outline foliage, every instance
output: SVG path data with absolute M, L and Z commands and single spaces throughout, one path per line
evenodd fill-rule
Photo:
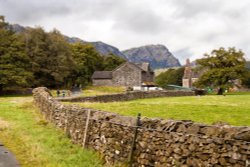
M 29 70 L 29 57 L 25 54 L 24 49 L 24 45 L 20 39 L 19 35 L 15 34 L 6 27 L 8 24 L 4 22 L 0 22 L 0 91 L 5 88 L 8 87 L 25 86 L 29 86 L 29 79 L 30 81 L 32 77 L 32 73 Z
M 79 167 L 88 166 L 99 167 L 103 166 L 101 161 L 96 154 L 89 150 L 84 149 L 80 146 L 73 144 L 66 136 L 62 130 L 60 130 L 50 123 L 43 119 L 42 115 L 39 112 L 32 104 L 32 97 L 0 97 L 0 139 L 4 144 L 7 147 L 14 153 L 17 159 L 23 167 L 54 167 L 58 166 L 63 167 L 71 167 L 69 166 Z
M 104 61 L 103 62 L 103 70 L 108 71 L 110 71 L 114 69 L 126 61 L 122 58 L 115 55 L 111 53 L 110 54 L 103 57 Z
M 0 15 L 0 94 L 3 89 L 9 89 L 13 87 L 31 87 L 44 86 L 52 88 L 60 88 L 58 87 L 71 88 L 74 84 L 85 86 L 91 83 L 91 77 L 94 71 L 99 70 L 112 70 L 125 61 L 117 56 L 112 54 L 101 56 L 92 45 L 80 43 L 70 44 L 66 41 L 65 37 L 56 29 L 50 32 L 45 32 L 42 27 L 30 28 L 26 28 L 23 32 L 16 34 L 8 29 L 8 23 L 4 22 L 4 17 Z
M 83 84 L 83 86 L 85 86 L 91 81 L 91 77 L 94 71 L 97 70 L 102 70 L 102 58 L 94 48 L 93 46 L 89 44 L 75 43 L 76 44 L 71 44 L 72 55 L 75 63 L 76 65 L 75 69 L 72 72 L 70 78 L 74 85 L 75 84 Z
M 139 113 L 141 113 L 143 117 L 159 118 L 181 120 L 190 120 L 201 123 L 212 124 L 216 122 L 226 122 L 232 125 L 241 126 L 250 126 L 250 121 L 249 117 L 250 113 L 250 92 L 240 93 L 234 93 L 226 94 L 226 96 L 218 96 L 214 95 L 204 96 L 173 97 L 141 99 L 123 102 L 95 103 L 77 103 L 84 107 L 91 108 L 100 109 L 100 110 L 113 112 L 129 116 L 135 116 Z
M 246 71 L 244 75 L 242 80 L 242 84 L 247 87 L 250 88 L 250 61 L 247 61 L 246 64 Z
M 220 88 L 218 94 L 222 94 L 222 89 L 228 87 L 232 86 L 235 80 L 240 79 L 242 79 L 243 75 L 245 71 L 245 64 L 244 53 L 240 50 L 238 51 L 234 48 L 228 48 L 227 50 L 223 48 L 218 48 L 220 49 L 214 50 L 212 51 L 210 55 L 205 53 L 205 57 L 197 60 L 198 70 L 203 72 L 202 76 L 199 79 L 195 84 L 195 86 L 202 87 L 207 87 L 207 86 L 215 88 L 219 87 Z
M 44 86 L 53 87 L 64 84 L 67 77 L 70 73 L 71 69 L 73 66 L 73 61 L 71 57 L 71 51 L 69 45 L 59 31 L 55 30 L 51 32 L 47 33 L 40 27 L 28 29 L 23 34 L 23 39 L 26 45 L 25 50 L 31 61 L 31 70 L 34 75 L 34 79 L 33 86 Z
M 182 84 L 182 79 L 184 72 L 184 67 L 180 67 L 182 68 L 174 69 L 170 69 L 165 72 L 162 73 L 157 76 L 155 80 L 158 85 L 159 86 L 165 88 L 167 88 L 167 85 L 171 84 L 176 85 L 177 85 L 181 86 Z

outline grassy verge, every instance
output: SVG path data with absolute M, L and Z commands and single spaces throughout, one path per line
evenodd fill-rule
M 79 146 L 72 144 L 68 138 L 64 134 L 61 130 L 57 129 L 51 124 L 45 121 L 39 113 L 32 103 L 32 97 L 0 97 L 0 139 L 16 156 L 18 160 L 23 167 L 79 167 L 97 167 L 102 166 L 102 162 L 96 154 L 88 150 L 84 150 Z
M 164 98 L 144 99 L 130 101 L 124 102 L 100 103 L 77 103 L 81 105 L 81 106 L 119 113 L 123 115 L 128 115 L 135 116 L 139 113 L 142 113 L 142 116 L 149 117 L 155 117 L 168 119 L 185 120 L 192 120 L 198 122 L 209 124 L 213 124 L 219 122 L 224 122 L 228 123 L 232 125 L 241 126 L 250 126 L 250 93 L 233 94 L 224 96 L 211 95 L 209 96 L 194 97 L 168 97 Z

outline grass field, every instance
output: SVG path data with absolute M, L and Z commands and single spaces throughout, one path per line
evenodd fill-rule
M 145 117 L 163 118 L 167 119 L 186 120 L 191 120 L 202 123 L 211 124 L 222 122 L 230 124 L 230 125 L 243 126 L 245 125 L 250 126 L 250 92 L 246 93 L 230 94 L 224 96 L 211 95 L 198 97 L 199 96 L 187 97 L 168 97 L 164 98 L 144 99 L 130 101 L 124 102 L 100 103 L 76 103 L 84 107 L 100 109 L 105 111 L 109 111 L 119 113 L 123 115 L 128 115 L 135 116 L 140 113 Z
M 94 167 L 103 166 L 102 162 L 96 154 L 89 150 L 84 150 L 79 146 L 72 144 L 68 138 L 64 134 L 61 130 L 57 129 L 51 124 L 44 120 L 36 107 L 33 106 L 31 96 L 23 97 L 16 97 L 0 97 L 0 141 L 4 143 L 16 156 L 21 165 L 25 167 L 31 167 L 35 166 L 40 167 Z M 211 124 L 219 122 L 226 122 L 230 124 L 239 126 L 244 125 L 250 126 L 250 92 L 244 92 L 242 93 L 232 93 L 225 96 L 219 96 L 213 95 L 198 97 L 172 97 L 136 100 L 124 102 L 102 103 L 76 103 L 82 106 L 87 107 L 100 109 L 106 111 L 116 112 L 125 115 L 135 116 L 140 112 L 145 117 L 154 117 L 181 120 L 192 120 L 196 122 Z M 84 90 L 85 96 L 124 92 L 124 88 L 93 87 L 88 88 L 90 89 Z
M 125 90 L 125 87 L 119 87 L 103 86 L 90 86 L 86 88 L 83 91 L 82 97 L 83 96 L 90 96 L 103 95 L 108 94 L 121 93 L 125 92 L 126 88 Z
M 110 94 L 123 93 L 127 90 L 126 89 L 125 87 L 119 87 L 103 86 L 89 86 L 85 88 L 84 88 L 81 93 L 81 94 L 76 95 L 79 96 L 92 96 L 101 95 Z M 57 96 L 56 91 L 57 90 L 51 90 L 52 95 L 55 97 Z M 67 92 L 65 95 L 66 97 L 68 96 Z M 63 94 L 59 95 L 62 96 L 62 95 Z M 66 92 L 68 91 L 64 91 Z M 62 93 L 62 90 L 61 91 Z
M 28 97 L 0 97 L 0 141 L 15 154 L 16 157 L 21 164 L 22 167 L 90 167 L 96 167 L 103 166 L 101 161 L 98 156 L 93 153 L 94 152 L 88 150 L 84 150 L 79 146 L 72 144 L 68 138 L 64 134 L 61 130 L 57 129 L 51 124 L 45 121 L 39 113 L 39 111 L 33 106 L 32 101 L 32 96 Z

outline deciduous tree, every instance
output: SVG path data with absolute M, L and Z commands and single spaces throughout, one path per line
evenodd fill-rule
M 32 78 L 32 74 L 29 70 L 29 57 L 25 54 L 24 50 L 25 46 L 23 42 L 20 40 L 20 36 L 9 30 L 8 30 L 7 26 L 8 24 L 4 22 L 4 18 L 5 17 L 1 16 L 0 27 L 0 91 L 1 91 L 5 88 L 15 87 L 26 86 L 30 86 L 30 82 L 29 82 Z
M 203 58 L 197 60 L 197 68 L 199 71 L 203 71 L 203 73 L 196 83 L 194 84 L 197 86 L 201 87 L 205 87 L 209 86 L 211 87 L 218 88 L 218 94 L 223 94 L 223 89 L 226 89 L 225 88 L 233 85 L 234 81 L 238 79 L 242 79 L 243 76 L 245 71 L 245 62 L 244 54 L 241 50 L 237 50 L 234 48 L 230 48 L 226 49 L 222 47 L 221 48 L 214 50 L 209 54 L 205 54 Z
M 181 86 L 182 84 L 182 78 L 184 73 L 184 69 L 182 66 L 181 68 L 175 69 L 169 69 L 166 71 L 160 74 L 156 77 L 156 82 L 160 87 L 167 88 L 167 85 L 171 84 L 176 85 L 177 85 Z

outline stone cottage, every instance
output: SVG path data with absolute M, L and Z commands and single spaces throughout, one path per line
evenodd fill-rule
M 200 75 L 201 74 L 194 71 L 193 71 L 192 67 L 193 68 L 191 64 L 189 59 L 187 59 L 186 62 L 184 73 L 182 80 L 182 86 L 185 87 L 191 88 L 193 87 L 193 83 L 197 81 Z
M 92 76 L 92 81 L 94 86 L 121 86 L 132 87 L 137 86 L 154 85 L 153 80 L 154 82 L 154 73 L 151 69 L 149 63 L 134 64 L 134 63 L 129 62 L 125 62 L 112 71 L 95 71 L 93 75 Z

